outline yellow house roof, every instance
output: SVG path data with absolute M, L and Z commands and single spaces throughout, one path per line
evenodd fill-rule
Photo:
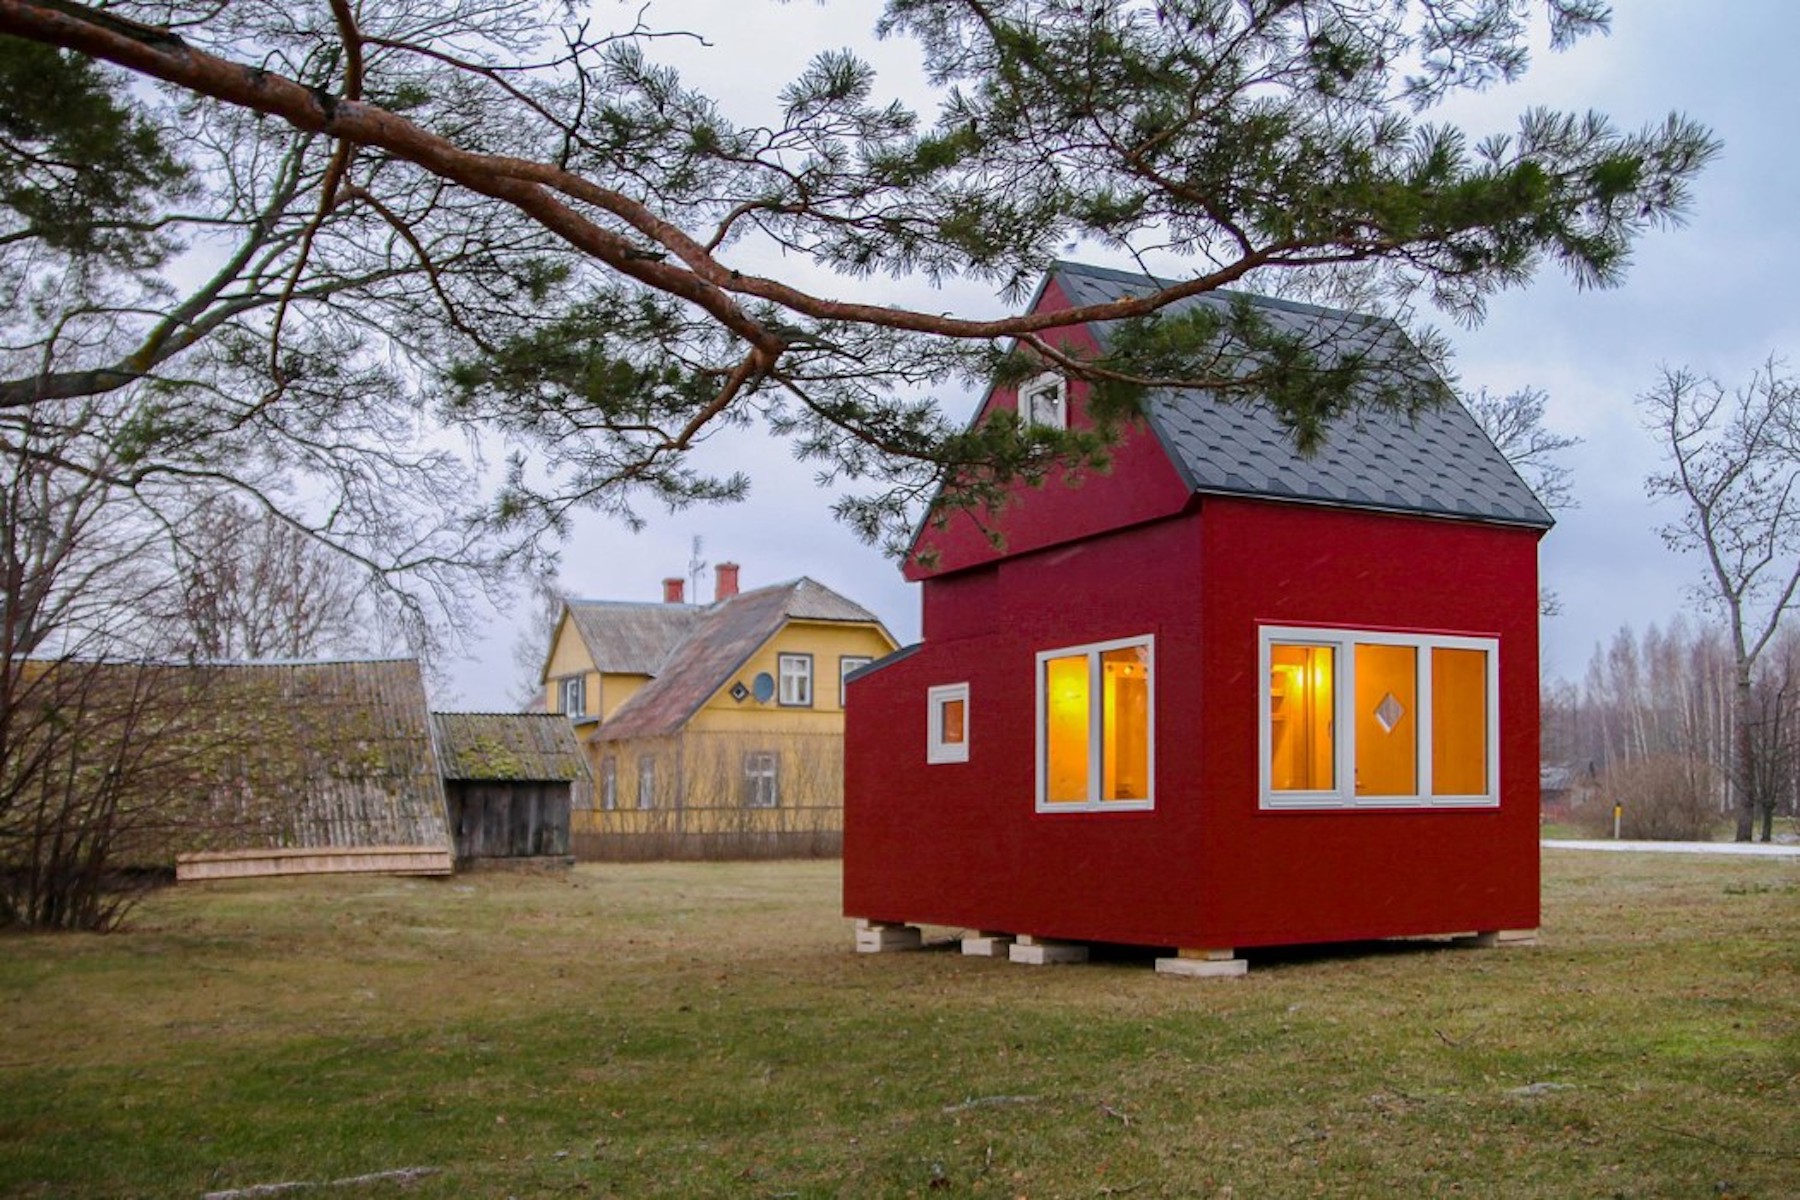
M 813 580 L 804 578 L 742 593 L 697 612 L 697 619 L 687 636 L 672 648 L 654 673 L 655 677 L 621 706 L 594 736 L 601 740 L 661 736 L 678 732 L 722 685 L 763 645 L 792 620 L 870 624 L 893 646 L 893 639 L 872 612 Z

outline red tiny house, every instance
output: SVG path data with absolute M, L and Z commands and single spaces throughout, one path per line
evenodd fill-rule
M 923 641 L 855 679 L 846 732 L 845 914 L 878 925 L 933 924 L 1053 941 L 1126 943 L 1195 952 L 1402 936 L 1532 930 L 1538 925 L 1536 544 L 1549 519 L 1465 415 L 1426 419 L 1406 434 L 1360 428 L 1341 440 L 1345 460 L 1303 462 L 1239 409 L 1186 396 L 1159 399 L 1119 446 L 1110 472 L 1023 492 L 990 522 L 1005 536 L 997 549 L 971 519 L 924 528 L 905 569 L 923 584 Z M 1062 265 L 1039 303 L 1084 303 L 1143 279 Z M 1287 679 L 1312 679 L 1306 703 L 1285 708 Z M 1068 420 L 1079 420 L 1083 389 L 1067 389 Z M 1319 311 L 1284 305 L 1291 319 L 1316 320 Z M 945 736 L 961 739 L 952 761 L 940 757 Z

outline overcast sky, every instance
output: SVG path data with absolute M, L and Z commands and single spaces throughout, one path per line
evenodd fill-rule
M 1800 7 L 1778 0 L 1735 0 L 1715 5 L 1617 0 L 1613 32 L 1561 54 L 1541 53 L 1525 81 L 1459 106 L 1454 115 L 1476 134 L 1503 130 L 1529 105 L 1600 110 L 1633 129 L 1680 110 L 1712 128 L 1725 150 L 1700 180 L 1688 225 L 1644 239 L 1622 288 L 1582 292 L 1547 270 L 1529 288 L 1499 297 L 1476 330 L 1448 326 L 1460 385 L 1503 393 L 1531 385 L 1547 391 L 1549 425 L 1585 441 L 1566 455 L 1578 506 L 1562 513 L 1540 552 L 1543 583 L 1560 594 L 1565 611 L 1544 624 L 1545 665 L 1551 673 L 1579 679 L 1595 646 L 1626 623 L 1641 629 L 1693 608 L 1698 563 L 1665 550 L 1655 530 L 1670 517 L 1646 501 L 1643 480 L 1659 463 L 1658 447 L 1641 425 L 1634 399 L 1656 383 L 1660 366 L 1686 365 L 1735 385 L 1771 355 L 1800 361 L 1800 153 L 1800 89 L 1792 52 L 1800 36 Z M 705 448 L 712 461 L 744 467 L 754 479 L 750 501 L 732 507 L 644 513 L 650 524 L 637 534 L 596 516 L 578 520 L 564 551 L 563 585 L 572 596 L 655 600 L 664 576 L 686 574 L 693 537 L 702 537 L 704 560 L 739 562 L 746 589 L 807 574 L 874 610 L 903 644 L 918 636 L 918 591 L 901 580 L 896 565 L 833 521 L 831 500 L 781 443 L 761 434 L 733 432 Z M 735 117 L 768 111 L 773 97 L 817 49 L 851 44 L 877 64 L 883 89 L 918 103 L 920 84 L 908 43 L 872 43 L 867 6 L 703 4 L 685 0 L 663 8 L 715 33 L 713 46 L 669 49 L 695 81 L 705 80 Z M 513 618 L 499 614 L 490 636 L 464 661 L 446 663 L 451 680 L 433 699 L 441 707 L 506 708 L 515 685 Z M 873 280 L 832 288 L 864 300 L 980 315 L 1006 311 L 997 296 L 971 285 L 936 294 L 918 281 Z M 966 418 L 978 396 L 942 396 L 953 417 Z M 815 278 L 802 264 L 764 262 L 757 269 Z M 1085 252 L 1087 261 L 1129 268 L 1132 264 Z M 698 599 L 712 598 L 709 566 Z

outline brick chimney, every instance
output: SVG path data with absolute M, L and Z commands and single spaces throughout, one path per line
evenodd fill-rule
M 722 561 L 715 566 L 715 602 L 720 602 L 739 594 L 739 564 Z
M 684 595 L 684 589 L 685 579 L 678 577 L 669 577 L 662 580 L 663 592 L 663 602 L 669 604 L 681 604 L 685 602 Z

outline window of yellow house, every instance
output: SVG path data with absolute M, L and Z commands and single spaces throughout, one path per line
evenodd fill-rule
M 561 711 L 572 718 L 578 718 L 586 715 L 584 676 L 578 675 L 561 680 Z
M 846 656 L 840 656 L 839 665 L 839 709 L 846 707 L 847 699 L 847 679 L 851 674 L 874 661 L 870 656 Z
M 613 756 L 605 756 L 600 763 L 600 805 L 603 811 L 615 811 L 618 805 L 617 786 L 617 759 Z
M 969 684 L 964 683 L 932 687 L 927 690 L 927 763 L 957 763 L 969 761 Z
M 638 775 L 637 808 L 642 809 L 651 809 L 655 807 L 656 761 L 653 755 L 641 755 L 638 762 Z
M 779 753 L 774 751 L 751 751 L 744 754 L 743 801 L 746 808 L 773 808 L 779 804 Z
M 1154 807 L 1154 644 L 1149 636 L 1044 652 L 1037 654 L 1037 810 L 1043 812 L 1113 811 Z
M 1261 801 L 1264 808 L 1300 807 L 1493 806 L 1497 804 L 1496 639 L 1273 627 L 1261 630 L 1260 714 Z
M 813 702 L 813 658 L 811 654 L 786 653 L 778 655 L 778 702 L 782 707 L 811 707 Z

